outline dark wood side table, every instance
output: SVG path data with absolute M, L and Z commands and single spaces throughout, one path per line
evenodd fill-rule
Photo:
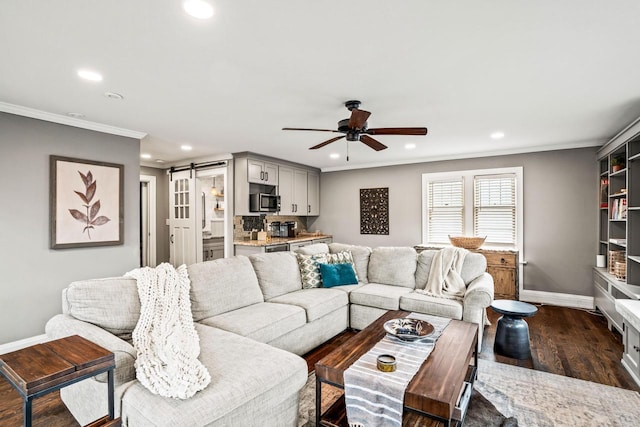
M 502 315 L 498 320 L 494 344 L 494 352 L 500 355 L 517 359 L 527 359 L 531 357 L 529 331 L 528 325 L 523 318 L 533 316 L 538 310 L 534 305 L 519 301 L 505 300 L 494 300 L 490 306 L 493 310 Z
M 24 427 L 30 427 L 32 422 L 32 401 L 36 398 L 64 387 L 106 372 L 108 377 L 108 415 L 88 425 L 92 427 L 103 426 L 121 426 L 120 418 L 114 420 L 114 377 L 115 359 L 113 353 L 82 337 L 75 335 L 0 355 L 0 372 L 14 388 L 23 396 Z

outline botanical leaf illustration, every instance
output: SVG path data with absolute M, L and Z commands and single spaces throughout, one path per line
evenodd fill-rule
M 74 209 L 68 209 L 73 218 L 84 224 L 83 233 L 86 231 L 89 238 L 91 240 L 90 230 L 95 228 L 94 226 L 104 225 L 111 220 L 105 216 L 97 216 L 101 207 L 100 199 L 94 203 L 90 204 L 97 191 L 97 181 L 94 181 L 91 171 L 88 171 L 86 175 L 79 171 L 78 172 L 85 187 L 85 193 L 73 190 L 81 199 L 86 210 L 86 214 Z

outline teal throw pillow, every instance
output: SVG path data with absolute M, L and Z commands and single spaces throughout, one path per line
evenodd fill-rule
M 319 263 L 320 270 L 322 278 L 322 286 L 326 288 L 343 285 L 357 284 L 358 282 L 355 272 L 351 264 L 346 263 L 336 264 L 331 264 Z

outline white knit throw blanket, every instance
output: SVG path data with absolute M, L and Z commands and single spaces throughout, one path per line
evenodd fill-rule
M 187 399 L 206 387 L 212 379 L 205 366 L 197 359 L 200 352 L 199 339 L 193 323 L 189 293 L 190 283 L 186 266 L 182 265 L 176 269 L 168 263 L 163 263 L 155 268 L 147 267 L 130 271 L 124 275 L 136 279 L 141 306 L 140 318 L 133 332 L 133 343 L 137 353 L 135 364 L 137 379 L 150 391 L 161 396 L 180 399 Z
M 416 292 L 442 298 L 462 300 L 466 290 L 466 286 L 460 274 L 465 257 L 469 251 L 465 249 L 456 247 L 445 247 L 435 254 L 431 264 L 428 280 L 424 290 L 416 290 Z

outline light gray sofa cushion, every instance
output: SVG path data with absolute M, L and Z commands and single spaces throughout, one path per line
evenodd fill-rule
M 372 251 L 371 248 L 365 246 L 351 245 L 339 243 L 329 243 L 329 249 L 330 253 L 338 253 L 344 251 L 350 251 L 353 258 L 357 276 L 360 283 L 369 283 L 368 272 L 369 259 Z
M 467 285 L 486 271 L 486 258 L 481 253 L 470 252 L 466 254 L 462 267 L 461 276 L 465 284 Z M 436 250 L 424 250 L 418 254 L 417 261 L 417 268 L 415 273 L 416 289 L 424 289 L 428 280 L 431 265 L 433 258 L 438 251 Z
M 263 253 L 251 255 L 249 258 L 257 275 L 259 285 L 266 301 L 284 294 L 302 289 L 302 281 L 297 258 L 294 252 L 275 252 L 271 253 Z
M 138 321 L 140 314 L 140 304 L 136 282 L 133 278 L 117 277 L 113 278 L 94 279 L 72 282 L 63 292 L 63 312 L 75 318 L 98 326 L 126 341 L 130 341 L 132 332 Z
M 252 265 L 248 258 L 243 256 L 227 258 L 193 264 L 188 267 L 188 272 L 191 283 L 190 297 L 193 316 L 194 321 L 199 321 L 203 319 L 257 303 L 264 302 L 264 298 Z
M 368 271 L 368 278 L 369 282 L 397 286 L 401 286 L 414 289 L 416 285 L 415 272 L 416 272 L 417 252 L 411 247 L 378 247 L 373 249 L 370 257 Z
M 306 311 L 307 318 L 307 322 L 311 322 L 316 320 L 337 309 L 348 305 L 348 294 L 342 290 L 314 288 L 312 289 L 304 289 L 290 293 L 271 299 L 269 302 L 286 304 L 298 306 L 302 308 Z
M 406 287 L 386 285 L 384 284 L 369 283 L 351 291 L 349 295 L 351 304 L 355 304 L 389 310 L 398 310 L 400 307 L 400 297 L 413 291 Z
M 450 299 L 433 297 L 415 292 L 411 292 L 400 297 L 400 309 L 412 312 L 416 312 L 460 320 L 463 316 L 463 306 L 462 302 Z
M 218 329 L 196 324 L 196 329 L 200 339 L 201 350 L 199 359 L 208 369 L 212 379 L 208 387 L 187 400 L 168 399 L 151 393 L 138 382 L 133 383 L 124 393 L 122 399 L 122 418 L 127 421 L 127 425 L 150 426 L 205 426 L 263 425 L 267 426 L 284 425 L 279 413 L 270 414 L 273 419 L 254 419 L 255 416 L 265 417 L 265 408 L 281 408 L 281 403 L 296 395 L 304 385 L 307 379 L 307 367 L 304 359 L 291 353 Z
M 293 305 L 277 304 L 268 302 L 264 302 L 238 309 L 202 320 L 200 323 L 218 328 L 265 343 L 269 342 L 306 324 L 306 314 L 303 308 Z
M 325 243 L 316 243 L 311 245 L 300 247 L 293 252 L 300 254 L 307 255 L 315 255 L 325 253 L 329 253 L 329 246 Z

